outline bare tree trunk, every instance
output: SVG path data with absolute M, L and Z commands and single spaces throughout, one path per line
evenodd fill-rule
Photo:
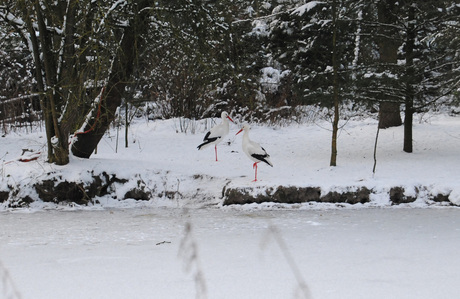
M 75 156 L 83 158 L 89 158 L 96 148 L 99 142 L 115 117 L 116 110 L 121 104 L 123 94 L 133 72 L 137 51 L 136 46 L 140 43 L 139 39 L 141 32 L 147 29 L 148 13 L 144 8 L 148 7 L 149 0 L 138 1 L 137 11 L 140 13 L 135 13 L 128 27 L 126 27 L 115 59 L 113 63 L 111 72 L 108 82 L 100 99 L 100 104 L 89 112 L 92 116 L 92 123 L 87 123 L 82 133 L 77 133 L 77 138 L 72 145 L 71 150 Z
M 37 19 L 40 41 L 41 43 L 46 82 L 47 86 L 46 93 L 48 100 L 47 111 L 48 109 L 52 122 L 53 134 L 51 142 L 52 146 L 48 151 L 52 150 L 53 154 L 50 158 L 49 162 L 53 162 L 59 165 L 63 165 L 68 164 L 69 160 L 68 153 L 68 143 L 67 136 L 63 134 L 60 128 L 58 120 L 58 113 L 56 110 L 56 101 L 59 96 L 55 90 L 57 81 L 56 62 L 54 51 L 50 48 L 52 45 L 52 41 L 45 23 L 45 19 L 42 13 L 40 4 L 37 0 L 35 3 L 35 8 L 37 15 Z
M 388 26 L 382 25 L 380 30 L 381 36 L 379 40 L 379 51 L 381 63 L 397 65 L 397 58 L 398 44 L 394 39 L 397 35 L 393 26 L 396 22 L 396 0 L 388 0 L 378 2 L 378 18 L 380 23 L 392 25 Z M 400 114 L 400 103 L 385 101 L 380 102 L 379 121 L 378 127 L 383 129 L 389 127 L 400 126 L 402 122 Z
M 413 99 L 409 97 L 406 100 L 405 116 L 404 121 L 404 134 L 403 151 L 408 153 L 412 153 L 413 151 L 413 129 L 412 125 L 413 121 Z
M 51 122 L 50 112 L 48 108 L 48 101 L 45 95 L 45 85 L 42 74 L 43 73 L 40 56 L 39 43 L 33 27 L 32 21 L 30 17 L 26 18 L 25 17 L 27 29 L 30 39 L 33 51 L 32 50 L 33 59 L 35 67 L 35 75 L 37 82 L 37 86 L 39 93 L 40 107 L 42 111 L 45 122 L 45 126 L 47 142 L 48 153 L 47 158 L 50 162 L 52 160 L 53 154 L 51 139 L 53 137 L 52 120 Z M 26 16 L 32 15 L 31 8 L 22 3 L 23 5 L 20 6 Z
M 337 68 L 338 70 L 337 61 L 337 47 L 336 43 L 337 35 L 337 13 L 336 0 L 334 0 L 332 5 L 333 21 L 333 34 L 332 39 L 333 37 L 332 43 L 333 49 L 332 53 L 333 73 L 333 91 L 334 111 L 334 115 L 332 129 L 332 136 L 331 153 L 330 166 L 336 166 L 337 162 L 337 142 L 338 134 L 339 112 L 339 101 L 338 79 Z
M 403 123 L 402 122 L 400 112 L 400 105 L 399 103 L 391 102 L 380 102 L 379 118 L 379 122 L 378 127 L 382 129 L 399 126 Z
M 409 8 L 408 28 L 406 44 L 406 77 L 407 75 L 406 82 L 405 109 L 404 128 L 404 134 L 403 151 L 409 153 L 413 153 L 413 120 L 414 108 L 413 110 L 414 102 L 414 93 L 412 84 L 414 76 L 414 67 L 413 69 L 414 61 L 414 55 L 413 55 L 415 44 L 415 30 L 413 21 L 415 18 L 415 8 L 411 5 Z
M 117 53 L 117 57 L 113 64 L 112 72 L 109 78 L 107 85 L 101 93 L 100 103 L 91 111 L 93 123 L 88 123 L 81 133 L 77 133 L 77 139 L 73 144 L 71 150 L 75 156 L 83 158 L 89 158 L 97 146 L 112 121 L 114 120 L 117 107 L 121 105 L 124 90 L 131 75 L 134 61 L 134 49 L 132 46 L 134 43 L 134 31 L 131 26 L 126 28 L 123 37 L 120 48 Z
M 125 109 L 125 148 L 128 148 L 128 140 L 129 126 L 129 122 L 130 122 L 128 113 L 129 111 L 128 102 L 126 102 Z
M 58 75 L 61 88 L 61 94 L 66 103 L 66 109 L 64 117 L 64 121 L 61 122 L 61 129 L 66 138 L 74 131 L 78 117 L 81 113 L 80 107 L 82 103 L 81 96 L 81 86 L 84 85 L 81 81 L 82 75 L 79 71 L 80 63 L 77 58 L 76 49 L 75 31 L 77 10 L 77 0 L 69 0 L 66 13 L 65 20 L 66 25 L 63 39 L 64 39 L 63 55 L 61 63 L 60 72 Z

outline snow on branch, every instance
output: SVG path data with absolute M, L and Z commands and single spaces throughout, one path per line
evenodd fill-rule
M 20 26 L 20 27 L 24 26 L 25 22 L 12 14 L 8 11 L 4 11 L 3 12 L 4 8 L 0 8 L 0 17 L 7 21 L 8 22 L 13 25 Z
M 301 16 L 315 7 L 320 4 L 325 4 L 325 2 L 317 1 L 312 1 L 295 8 L 291 13 L 291 15 L 298 14 L 298 16 Z
M 110 7 L 104 15 L 104 16 L 101 21 L 99 25 L 99 29 L 96 31 L 99 32 L 99 30 L 105 23 L 105 21 L 112 12 L 119 6 L 125 6 L 127 5 L 127 1 L 125 0 L 118 0 Z
M 33 48 L 31 39 L 30 35 L 27 31 L 26 29 L 27 25 L 25 21 L 17 17 L 13 14 L 9 12 L 7 7 L 0 6 L 0 19 L 2 19 L 9 24 L 16 30 L 23 40 L 27 46 L 30 53 L 33 53 Z
M 37 93 L 31 93 L 33 94 L 22 95 L 17 97 L 4 99 L 3 97 L 0 97 L 0 100 L 2 104 L 7 104 L 12 103 L 23 100 L 23 99 L 27 99 L 40 95 Z
M 284 14 L 289 14 L 293 15 L 297 13 L 300 17 L 301 16 L 306 12 L 308 12 L 315 7 L 320 4 L 324 4 L 327 2 L 317 1 L 312 1 L 298 7 L 292 8 L 285 11 L 278 11 L 266 16 L 258 17 L 254 18 L 237 20 L 232 22 L 233 24 L 251 21 L 261 20 L 273 17 Z
M 77 135 L 85 132 L 85 128 L 89 126 L 89 123 L 93 116 L 94 111 L 98 109 L 100 107 L 104 92 L 105 88 L 102 88 L 100 92 L 93 102 L 91 106 L 91 110 L 90 111 L 86 116 L 85 120 L 81 127 L 76 131 L 74 136 L 78 136 Z M 76 140 L 74 139 L 71 141 L 73 142 Z

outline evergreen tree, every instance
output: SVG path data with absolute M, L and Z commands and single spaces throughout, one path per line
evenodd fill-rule
M 389 126 L 400 125 L 399 106 L 404 105 L 404 151 L 412 153 L 412 119 L 414 113 L 435 105 L 442 100 L 446 100 L 446 96 L 452 92 L 456 82 L 454 78 L 458 78 L 458 67 L 459 59 L 454 41 L 446 43 L 445 37 L 449 33 L 450 24 L 458 23 L 458 6 L 449 1 L 377 1 L 368 5 L 367 24 L 364 28 L 364 33 L 369 36 L 368 43 L 370 49 L 377 49 L 377 55 L 372 55 L 363 60 L 356 82 L 359 89 L 357 95 L 363 99 L 376 100 L 381 101 L 380 121 L 379 126 L 384 128 Z M 395 115 L 394 120 L 386 123 L 385 115 Z M 377 17 L 373 11 L 378 11 Z
M 359 14 L 363 3 L 350 1 L 326 1 L 318 2 L 314 1 L 306 3 L 294 1 L 294 3 L 282 3 L 273 10 L 273 20 L 270 24 L 271 32 L 270 50 L 274 53 L 274 59 L 281 67 L 291 70 L 293 95 L 297 98 L 293 102 L 300 104 L 317 104 L 331 108 L 332 132 L 331 160 L 330 165 L 335 167 L 337 156 L 337 136 L 339 117 L 339 106 L 342 101 L 354 99 L 355 89 L 352 80 L 356 65 L 357 34 L 359 34 Z
M 213 115 L 215 111 L 227 110 L 236 112 L 241 107 L 254 107 L 255 91 L 260 68 L 258 52 L 260 48 L 255 37 L 251 35 L 251 22 L 247 21 L 253 10 L 243 8 L 248 5 L 246 1 L 219 1 L 193 0 L 195 1 L 159 1 L 155 11 L 155 26 L 151 28 L 151 42 L 148 46 L 149 52 L 144 58 L 145 66 L 142 77 L 144 87 L 142 91 L 146 97 L 157 104 L 163 112 L 163 117 L 172 117 L 183 116 L 191 118 L 200 118 Z

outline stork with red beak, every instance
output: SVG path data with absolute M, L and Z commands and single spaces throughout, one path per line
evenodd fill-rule
M 215 126 L 209 131 L 207 132 L 203 140 L 203 143 L 198 146 L 198 150 L 205 148 L 210 145 L 213 144 L 215 145 L 215 149 L 216 161 L 218 161 L 217 152 L 217 144 L 221 142 L 224 136 L 225 137 L 229 132 L 229 120 L 233 122 L 233 121 L 230 117 L 227 112 L 226 113 L 225 111 L 221 113 L 222 122 L 219 124 Z
M 257 143 L 249 139 L 249 133 L 250 127 L 248 124 L 244 124 L 242 129 L 235 135 L 237 135 L 243 131 L 243 135 L 242 148 L 243 150 L 250 160 L 254 161 L 253 167 L 255 170 L 255 177 L 254 182 L 257 181 L 257 164 L 260 162 L 264 162 L 272 167 L 274 166 L 270 160 L 270 157 L 263 147 L 262 147 Z

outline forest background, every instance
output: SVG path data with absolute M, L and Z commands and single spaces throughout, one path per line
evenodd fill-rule
M 269 1 L 207 0 L 158 1 L 26 0 L 0 0 L 0 120 L 4 135 L 19 125 L 46 126 L 48 161 L 63 165 L 69 163 L 69 153 L 86 158 L 90 157 L 106 130 L 115 119 L 128 127 L 131 118 L 139 113 L 152 118 L 175 118 L 198 119 L 217 116 L 224 110 L 247 121 L 276 123 L 301 120 L 304 106 L 313 105 L 324 107 L 331 122 L 332 141 L 330 166 L 336 166 L 337 142 L 341 106 L 356 111 L 379 112 L 379 128 L 404 125 L 403 151 L 412 152 L 412 125 L 414 113 L 446 107 L 455 114 L 460 98 L 460 5 L 457 1 L 335 0 L 318 1 L 280 0 Z

